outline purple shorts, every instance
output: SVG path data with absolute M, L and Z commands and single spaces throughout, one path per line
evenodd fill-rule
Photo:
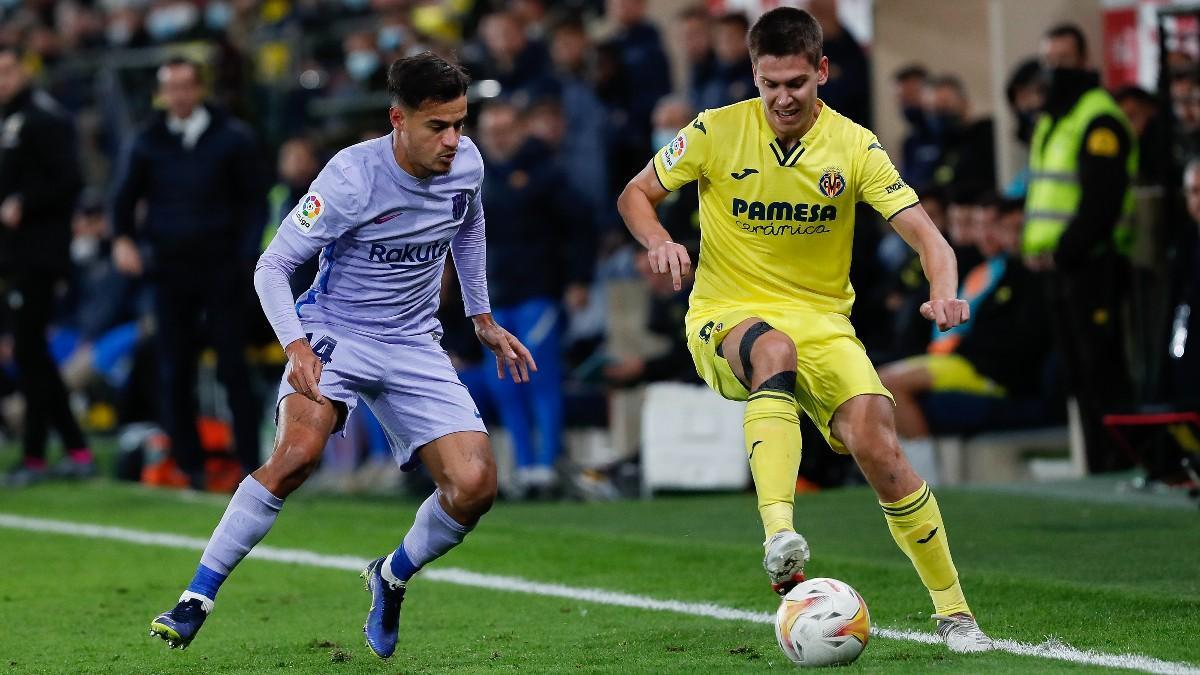
M 466 387 L 461 383 L 449 357 L 432 335 L 414 336 L 399 343 L 385 343 L 338 326 L 304 321 L 304 327 L 314 351 L 324 362 L 319 385 L 322 396 L 345 405 L 347 415 L 353 411 L 360 399 L 372 410 L 387 435 L 394 457 L 404 471 L 413 470 L 420 461 L 416 453 L 420 447 L 447 434 L 464 431 L 486 432 L 481 416 Z M 276 419 L 281 399 L 297 391 L 288 383 L 285 371 L 277 396 Z

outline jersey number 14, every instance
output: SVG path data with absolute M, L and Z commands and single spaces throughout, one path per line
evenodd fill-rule
M 329 364 L 332 358 L 332 354 L 337 345 L 337 341 L 330 337 L 324 336 L 312 345 L 312 351 L 325 365 Z M 312 343 L 313 334 L 307 334 L 307 339 Z

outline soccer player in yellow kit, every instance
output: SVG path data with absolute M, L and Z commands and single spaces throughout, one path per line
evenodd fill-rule
M 969 319 L 968 305 L 957 297 L 956 258 L 873 134 L 819 101 L 816 89 L 827 80 L 829 63 L 822 53 L 822 31 L 811 15 L 799 9 L 781 8 L 765 13 L 750 30 L 748 41 L 760 97 L 701 113 L 628 184 L 617 205 L 630 231 L 647 249 L 652 271 L 672 275 L 676 290 L 692 265 L 685 247 L 672 242 L 655 215 L 654 205 L 684 184 L 699 180 L 702 249 L 685 325 L 689 347 L 700 377 L 725 398 L 747 402 L 744 419 L 745 441 L 766 536 L 764 565 L 775 591 L 783 594 L 802 579 L 809 547 L 793 526 L 794 488 L 802 450 L 798 411 L 808 414 L 836 451 L 852 455 L 877 495 L 893 538 L 912 562 L 933 600 L 938 633 L 953 652 L 985 651 L 993 642 L 980 630 L 964 598 L 936 499 L 905 458 L 894 431 L 893 404 L 855 334 L 848 317 L 855 296 L 849 278 L 856 201 L 873 206 L 919 254 L 932 291 L 920 312 L 944 331 Z

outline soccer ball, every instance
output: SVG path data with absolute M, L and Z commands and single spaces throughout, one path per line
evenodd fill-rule
M 869 639 L 870 621 L 866 603 L 852 587 L 838 580 L 826 578 L 814 578 L 796 585 L 784 598 L 777 612 L 775 622 L 776 636 L 781 649 L 795 664 L 805 667 L 825 666 L 851 663 L 862 653 Z

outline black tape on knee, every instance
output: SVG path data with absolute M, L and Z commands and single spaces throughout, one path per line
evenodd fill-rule
M 756 388 L 755 392 L 767 390 L 777 391 L 786 393 L 790 396 L 794 397 L 797 377 L 796 371 L 783 371 L 769 377 Z
M 763 335 L 773 329 L 766 321 L 760 321 L 749 328 L 743 336 L 740 342 L 739 349 L 739 356 L 744 369 L 745 379 L 747 383 L 752 382 L 752 374 L 753 368 L 751 360 L 751 354 L 754 343 Z

